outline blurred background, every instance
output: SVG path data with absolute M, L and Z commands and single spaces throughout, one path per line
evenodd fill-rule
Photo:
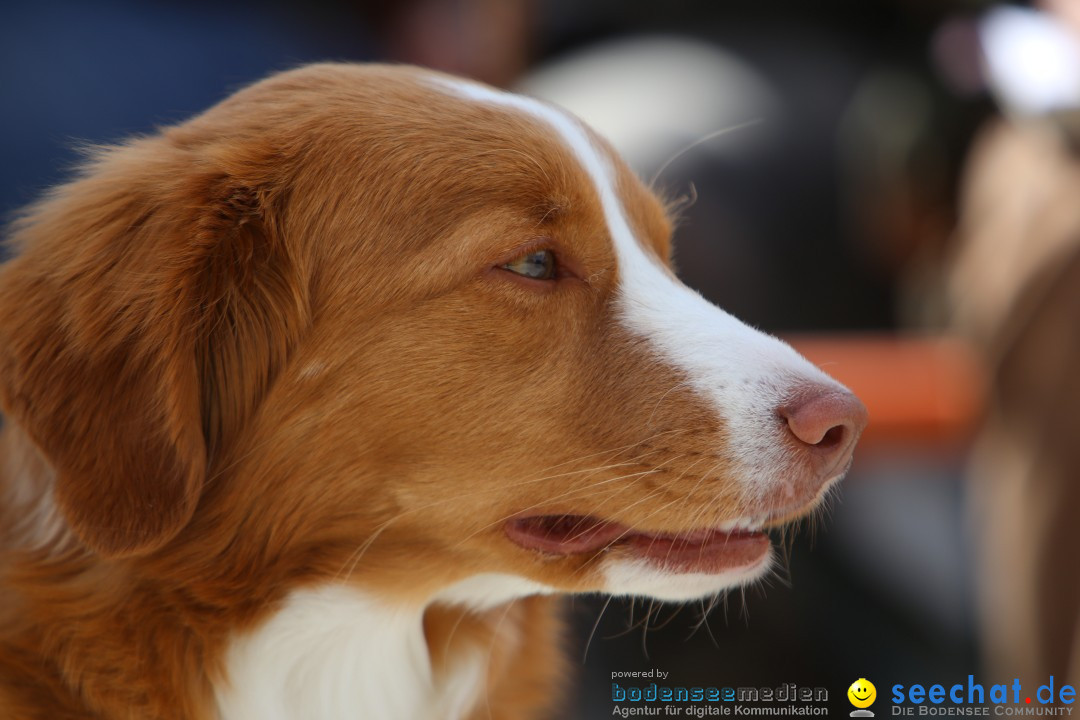
M 835 712 L 848 712 L 843 692 L 859 676 L 874 681 L 882 695 L 893 683 L 1010 682 L 1080 681 L 1080 525 L 1071 518 L 1080 501 L 1080 195 L 1080 0 L 1008 5 L 961 0 L 457 0 L 159 1 L 6 0 L 0 9 L 0 210 L 6 217 L 66 175 L 82 144 L 113 141 L 186 118 L 266 74 L 312 60 L 386 60 L 426 65 L 550 99 L 580 115 L 613 141 L 639 173 L 680 205 L 676 262 L 684 281 L 749 323 L 784 337 L 865 398 L 872 421 L 852 472 L 815 529 L 795 536 L 779 576 L 709 608 L 578 597 L 570 605 L 575 684 L 566 718 L 609 717 L 611 671 L 662 667 L 676 684 L 773 686 L 788 682 L 829 688 Z

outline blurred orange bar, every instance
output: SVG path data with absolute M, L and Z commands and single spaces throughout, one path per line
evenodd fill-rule
M 869 334 L 835 335 L 797 335 L 784 338 L 802 354 L 857 394 L 868 408 L 870 421 L 861 441 L 862 445 L 911 444 L 937 446 L 963 443 L 971 438 L 983 410 L 985 374 L 976 352 L 965 341 L 949 336 L 913 336 Z

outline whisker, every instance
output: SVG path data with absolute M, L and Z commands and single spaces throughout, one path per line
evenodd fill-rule
M 628 527 L 597 551 L 579 568 L 575 571 L 575 575 L 582 573 L 591 566 L 593 562 L 614 545 L 626 537 L 628 533 L 633 532 L 633 528 Z M 645 502 L 666 491 L 665 487 L 658 487 L 641 498 L 622 509 L 623 513 Z M 647 520 L 674 504 L 685 499 L 680 495 L 673 500 L 662 505 L 647 515 L 642 519 Z M 700 458 L 679 475 L 680 478 L 705 459 Z
M 678 455 L 662 463 L 649 471 L 640 473 L 641 476 L 646 476 L 650 474 L 655 474 L 663 469 L 664 464 L 678 460 L 686 456 L 684 455 Z M 630 505 L 623 508 L 624 512 L 658 493 L 663 491 L 663 487 L 657 487 L 643 498 Z M 609 500 L 616 495 L 620 494 L 631 487 L 633 485 L 628 485 L 609 495 L 605 500 Z M 581 536 L 579 534 L 572 537 L 571 539 L 576 539 Z M 618 537 L 623 537 L 625 532 Z
M 501 626 L 506 619 L 510 611 L 517 603 L 517 599 L 512 599 L 507 603 L 506 607 L 500 616 L 493 629 L 491 635 L 491 640 L 488 649 L 486 668 L 486 675 L 490 675 L 491 669 L 491 660 L 494 653 L 495 644 L 500 638 L 500 632 Z M 490 701 L 490 693 L 493 683 L 484 683 L 485 687 L 485 706 L 489 717 L 493 717 Z
M 450 646 L 453 638 L 468 613 L 463 609 L 459 612 L 458 617 L 447 636 L 446 641 L 444 645 L 443 656 L 445 658 L 449 657 Z M 511 600 L 511 605 L 514 601 L 516 600 Z
M 689 502 L 693 499 L 694 495 L 703 482 L 711 477 L 713 473 L 723 462 L 719 461 L 709 468 L 706 472 L 702 474 L 698 481 L 692 489 L 683 496 L 684 502 Z M 712 513 L 713 504 L 703 502 L 694 514 L 688 526 L 692 528 L 699 526 L 699 520 Z M 703 544 L 699 550 L 699 559 L 701 559 L 704 548 Z
M 701 621 L 699 627 L 703 625 L 714 647 L 719 648 L 720 646 L 714 634 L 708 621 L 708 618 L 718 605 L 720 597 L 719 595 L 715 595 L 710 598 L 708 606 L 704 609 Z
M 523 514 L 530 510 L 546 505 L 554 501 L 589 492 L 600 486 L 623 480 L 655 473 L 659 471 L 659 467 L 635 473 L 630 473 L 599 481 L 587 486 L 572 489 L 554 496 L 548 497 L 539 502 L 533 504 L 484 525 L 457 542 L 454 547 L 458 547 L 482 532 L 505 522 L 517 515 Z
M 647 613 L 639 620 L 634 620 L 634 609 L 639 599 L 644 607 L 645 598 L 630 597 L 630 611 L 629 622 L 626 628 L 618 632 L 605 636 L 605 639 L 614 639 L 626 636 L 646 623 L 648 619 Z
M 651 629 L 652 632 L 658 632 L 670 625 L 686 605 L 680 603 L 676 604 L 670 603 L 663 603 L 658 611 L 658 615 L 661 613 L 664 607 L 669 607 L 672 611 L 667 619 L 662 621 L 659 625 L 654 625 Z
M 737 125 L 724 128 L 711 132 L 687 145 L 678 151 L 664 162 L 657 171 L 653 174 L 648 183 L 648 188 L 655 188 L 656 182 L 666 169 L 676 160 L 689 151 L 704 143 L 721 136 L 764 123 L 764 119 L 754 119 Z
M 409 512 L 407 511 L 395 516 L 381 524 L 346 560 L 342 567 L 334 577 L 335 582 L 352 575 L 355 571 L 360 560 L 367 551 L 383 532 L 392 524 Z M 345 566 L 348 565 L 348 572 L 344 573 Z
M 653 418 L 662 403 L 670 393 L 680 388 L 689 386 L 689 381 L 684 380 L 676 383 L 663 394 L 658 400 L 645 424 L 646 427 L 651 427 Z
M 647 645 L 648 631 L 649 633 L 648 621 L 653 615 L 656 604 L 656 600 L 650 599 L 649 603 L 649 607 L 645 617 L 645 621 L 642 630 L 642 653 L 647 660 L 651 659 L 648 650 Z
M 634 460 L 556 474 L 460 494 L 458 497 L 465 497 L 504 490 L 510 488 L 581 474 L 592 474 L 613 468 L 639 464 L 639 460 L 660 451 L 656 449 L 635 456 Z M 378 537 L 391 525 L 406 516 L 441 505 L 443 501 L 435 501 L 427 504 L 404 510 L 378 526 L 359 548 L 343 564 L 341 570 L 335 575 L 335 579 L 340 578 L 345 567 L 349 568 L 348 574 L 352 574 L 362 557 Z M 595 453 L 574 460 L 547 467 L 543 472 L 583 459 L 600 455 L 613 455 L 674 431 L 664 431 L 655 434 L 641 441 L 611 450 Z M 479 533 L 512 517 L 507 516 L 487 526 L 481 528 L 458 543 L 464 542 Z M 612 482 L 622 478 L 612 478 Z
M 592 627 L 586 642 L 582 658 L 584 664 L 587 660 L 588 652 L 591 646 L 591 643 L 602 619 L 604 614 L 615 596 L 609 595 L 606 600 Z
M 676 503 L 684 501 L 684 497 L 680 495 L 674 499 L 658 507 L 643 518 L 643 520 L 647 520 L 662 512 Z M 659 492 L 666 490 L 665 488 L 657 488 L 657 490 L 649 494 L 628 506 L 623 508 L 623 512 L 632 508 L 650 499 Z M 704 460 L 704 458 L 699 458 L 676 479 L 680 479 L 684 476 L 698 464 Z M 622 539 L 631 529 L 629 528 L 609 543 L 608 546 Z M 592 556 L 595 558 L 599 554 Z M 652 542 L 655 543 L 655 537 Z

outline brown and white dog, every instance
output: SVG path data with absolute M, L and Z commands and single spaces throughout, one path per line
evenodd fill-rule
M 765 529 L 804 515 L 846 470 L 866 415 L 859 401 L 781 342 L 746 327 L 678 282 L 669 267 L 670 223 L 661 204 L 594 133 L 563 112 L 541 102 L 413 68 L 326 64 L 303 68 L 257 83 L 190 121 L 94 154 L 81 174 L 22 215 L 12 234 L 14 257 L 0 270 L 0 398 L 6 418 L 0 442 L 0 711 L 3 718 L 254 718 L 541 718 L 557 702 L 559 629 L 553 594 L 593 592 L 682 600 L 707 596 L 763 576 L 773 555 Z

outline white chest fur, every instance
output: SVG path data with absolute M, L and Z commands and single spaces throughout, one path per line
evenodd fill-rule
M 253 632 L 234 639 L 226 655 L 228 681 L 215 689 L 222 720 L 356 720 L 366 718 L 385 720 L 455 720 L 464 716 L 478 701 L 485 676 L 485 658 L 478 654 L 455 661 L 453 673 L 438 680 L 434 678 L 422 626 L 422 612 L 393 610 L 357 590 L 339 585 L 291 593 L 283 607 L 268 621 Z

